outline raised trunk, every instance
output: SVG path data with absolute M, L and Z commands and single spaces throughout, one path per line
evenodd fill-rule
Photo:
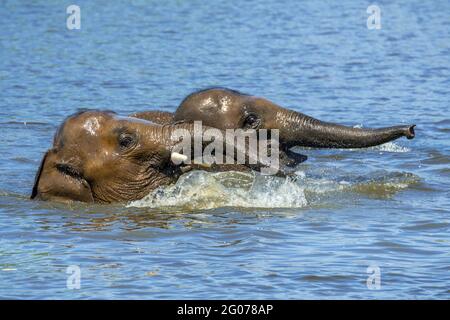
M 364 148 L 379 145 L 404 136 L 411 140 L 415 136 L 414 129 L 415 125 L 408 125 L 387 127 L 376 129 L 366 129 L 350 127 L 322 121 L 313 118 L 298 112 L 284 110 L 277 113 L 276 120 L 280 129 L 280 142 L 288 147 L 297 146 L 324 148 Z

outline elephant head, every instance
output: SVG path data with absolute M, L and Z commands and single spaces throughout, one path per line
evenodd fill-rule
M 112 112 L 91 110 L 80 112 L 67 118 L 58 130 L 54 138 L 53 147 L 45 154 L 37 174 L 31 197 L 32 199 L 51 200 L 66 202 L 74 201 L 109 203 L 114 202 L 122 202 L 141 199 L 157 187 L 162 186 L 175 182 L 184 171 L 182 165 L 173 160 L 175 156 L 180 157 L 184 156 L 171 151 L 176 143 L 173 139 L 173 134 L 176 129 L 181 129 L 194 134 L 194 125 L 188 123 L 164 125 L 160 125 L 144 120 L 131 117 L 121 117 Z M 258 169 L 258 163 L 252 166 L 249 161 L 243 166 Z M 246 154 L 246 159 L 250 159 L 250 155 Z
M 233 90 L 222 88 L 214 88 L 196 92 L 186 97 L 175 112 L 174 121 L 187 121 L 202 120 L 205 125 L 222 129 L 235 128 L 270 129 L 279 129 L 280 143 L 287 148 L 294 146 L 329 148 L 365 148 L 385 143 L 404 136 L 411 140 L 415 136 L 414 129 L 415 125 L 407 125 L 388 127 L 377 129 L 363 129 L 350 127 L 318 120 L 301 113 L 283 108 L 266 99 L 248 95 Z

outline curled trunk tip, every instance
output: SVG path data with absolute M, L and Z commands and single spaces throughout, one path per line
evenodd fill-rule
M 415 124 L 408 126 L 408 128 L 406 130 L 405 135 L 407 139 L 413 139 L 415 136 L 415 132 L 414 128 L 417 126 Z

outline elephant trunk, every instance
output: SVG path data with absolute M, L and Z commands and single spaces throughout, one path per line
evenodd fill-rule
M 379 145 L 396 139 L 403 136 L 409 139 L 413 139 L 415 135 L 414 130 L 415 125 L 394 126 L 376 129 L 366 129 L 350 127 L 332 123 L 321 121 L 298 112 L 283 110 L 276 113 L 276 120 L 277 124 L 280 129 L 280 139 L 282 143 L 288 147 L 299 146 L 323 148 L 364 148 Z

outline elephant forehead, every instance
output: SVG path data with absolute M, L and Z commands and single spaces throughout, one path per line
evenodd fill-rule
M 202 101 L 201 102 L 199 106 L 199 110 L 203 112 L 210 112 L 217 111 L 218 106 L 217 104 L 212 97 L 208 97 Z
M 73 153 L 77 154 L 81 157 L 96 158 L 105 158 L 109 156 L 113 149 L 112 137 L 109 133 L 111 132 L 111 127 L 109 123 L 106 124 L 102 121 L 96 118 L 88 118 L 81 121 L 70 125 L 66 125 L 62 131 L 57 137 L 54 144 L 61 149 L 63 149 L 68 153 Z
M 227 95 L 220 98 L 220 104 L 219 104 L 221 112 L 223 112 L 224 113 L 229 111 L 232 106 L 232 99 Z
M 89 111 L 69 117 L 64 123 L 61 128 L 58 134 L 58 139 L 60 138 L 66 140 L 66 142 L 73 140 L 85 139 L 89 137 L 100 137 L 103 133 L 105 129 L 106 125 L 113 117 L 105 112 L 101 112 Z
M 69 125 L 64 126 L 63 130 L 59 133 L 56 140 L 56 144 L 61 147 L 66 146 L 79 146 L 90 147 L 98 143 L 101 136 L 100 123 L 93 119 L 89 119 L 81 123 L 74 125 Z
M 227 95 L 212 96 L 208 96 L 203 99 L 202 100 L 199 105 L 199 110 L 204 113 L 226 113 L 232 110 L 233 110 L 234 102 L 233 97 L 230 97 L 232 96 L 225 94 Z

